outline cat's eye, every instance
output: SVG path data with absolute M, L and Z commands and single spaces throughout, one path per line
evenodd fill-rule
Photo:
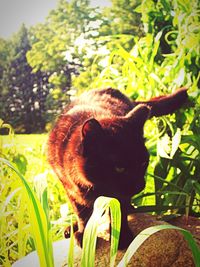
M 125 168 L 123 167 L 115 167 L 115 171 L 118 173 L 123 173 L 125 170 Z

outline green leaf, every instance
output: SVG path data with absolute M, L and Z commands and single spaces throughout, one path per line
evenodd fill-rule
M 70 228 L 70 241 L 68 255 L 68 265 L 69 267 L 73 267 L 74 265 L 74 242 L 75 244 L 74 240 L 73 225 L 73 218 L 71 215 Z
M 121 223 L 121 215 L 119 202 L 117 199 L 106 197 L 100 196 L 102 197 L 97 198 L 94 204 L 94 209 L 92 215 L 89 220 L 87 224 L 84 232 L 83 243 L 83 251 L 81 261 L 81 266 L 87 267 L 88 266 L 93 267 L 95 262 L 95 250 L 97 238 L 97 228 L 99 224 L 99 222 L 104 212 L 109 208 L 110 208 L 111 218 L 111 225 L 112 229 L 111 236 L 110 262 L 110 267 L 114 266 L 115 259 L 117 252 Z
M 197 181 L 192 180 L 192 184 L 197 194 L 198 193 L 200 196 L 200 183 Z
M 139 5 L 133 10 L 138 13 L 142 13 L 142 5 Z
M 176 152 L 178 148 L 181 141 L 181 130 L 178 128 L 175 134 L 172 139 L 172 143 L 171 147 L 172 145 L 171 149 L 170 158 L 172 159 Z

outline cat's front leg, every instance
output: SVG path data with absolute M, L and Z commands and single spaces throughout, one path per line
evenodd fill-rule
M 77 225 L 78 227 L 77 231 L 74 234 L 78 247 L 79 245 L 82 249 L 83 245 L 83 237 L 86 225 L 92 214 L 93 209 L 93 205 L 91 205 L 91 208 L 86 208 L 85 206 L 83 211 L 83 209 L 79 209 L 79 211 L 81 212 L 77 213 L 78 217 Z M 106 242 L 105 241 L 103 238 L 99 237 L 98 236 L 96 246 L 97 248 L 101 246 L 102 242 Z
M 128 226 L 128 224 L 126 227 L 122 227 L 120 232 L 119 247 L 118 245 L 119 250 L 122 250 L 127 248 L 133 240 L 134 239 L 134 235 Z
M 82 243 L 83 237 L 84 229 L 87 223 L 87 220 L 85 220 L 85 222 L 81 219 L 79 217 L 75 223 L 73 223 L 72 229 L 73 227 L 73 232 L 78 246 L 82 247 Z M 70 226 L 66 227 L 66 228 L 64 232 L 64 236 L 66 239 L 71 237 L 71 226 Z
M 77 242 L 78 246 L 82 247 L 83 243 L 83 236 L 86 225 L 91 215 L 93 210 L 93 206 L 89 207 L 86 207 L 81 205 L 77 205 L 75 210 L 78 217 L 77 226 L 77 230 L 74 234 L 75 238 Z
M 131 230 L 130 229 L 128 225 L 127 217 L 128 211 L 127 203 L 123 203 L 122 201 L 121 206 L 121 227 L 119 243 L 119 249 L 122 250 L 128 247 L 134 238 L 135 237 Z
M 84 232 L 76 231 L 74 234 L 76 241 L 77 245 L 82 248 L 83 244 L 83 236 Z
M 70 226 L 66 227 L 66 228 L 64 232 L 65 239 L 66 238 L 70 238 L 71 234 L 71 226 Z M 73 232 L 74 234 L 77 230 L 78 232 L 78 223 L 76 220 L 75 224 L 74 222 L 72 228 L 73 228 Z

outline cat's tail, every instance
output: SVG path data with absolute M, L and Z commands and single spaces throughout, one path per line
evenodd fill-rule
M 181 108 L 183 104 L 185 104 L 188 100 L 187 88 L 183 87 L 182 87 L 173 93 L 168 95 L 156 97 L 151 99 L 147 101 L 136 101 L 135 100 L 134 105 L 143 104 L 145 104 L 149 106 L 151 110 L 150 115 L 150 117 L 156 116 L 157 117 L 164 115 L 170 114 Z

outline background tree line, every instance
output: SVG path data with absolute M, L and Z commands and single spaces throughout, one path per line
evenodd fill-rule
M 0 96 L 1 105 L 0 110 L 1 118 L 12 125 L 17 133 L 25 133 L 42 132 L 48 129 L 48 123 L 52 121 L 69 99 L 70 91 L 73 93 L 73 83 L 72 79 L 88 68 L 93 62 L 96 52 L 106 41 L 99 40 L 99 36 L 104 36 L 124 33 L 137 34 L 140 16 L 134 12 L 134 8 L 138 3 L 133 1 L 133 3 L 126 6 L 126 1 L 114 1 L 112 7 L 103 11 L 96 8 L 91 8 L 88 0 L 80 1 L 74 0 L 69 3 L 64 0 L 59 0 L 56 9 L 51 11 L 44 24 L 39 24 L 28 30 L 24 24 L 19 31 L 9 40 L 0 39 L 0 87 L 1 91 Z M 83 86 L 89 81 L 89 72 L 83 74 L 78 83 Z M 121 14 L 127 19 L 126 23 L 121 24 Z
M 152 38 L 162 31 L 157 41 L 159 44 L 154 59 L 160 65 L 166 58 L 162 55 L 173 54 L 178 48 L 178 37 L 181 23 L 186 25 L 190 19 L 190 32 L 181 34 L 189 34 L 190 38 L 184 49 L 188 55 L 184 62 L 184 67 L 188 72 L 192 73 L 192 77 L 197 77 L 199 68 L 198 53 L 198 39 L 199 33 L 197 25 L 199 17 L 195 18 L 198 8 L 198 1 L 174 1 L 170 0 L 146 1 L 137 0 L 133 1 L 121 0 L 113 0 L 111 6 L 103 9 L 92 8 L 88 0 L 73 0 L 69 2 L 63 0 L 59 0 L 56 9 L 52 10 L 44 23 L 28 29 L 23 25 L 18 33 L 8 40 L 0 39 L 0 116 L 3 120 L 12 125 L 17 133 L 28 133 L 43 132 L 49 129 L 51 123 L 73 95 L 93 87 L 112 86 L 120 89 L 127 90 L 127 95 L 138 97 L 140 93 L 133 83 L 127 82 L 127 73 L 123 70 L 126 52 L 130 59 L 132 53 L 136 53 L 139 59 L 141 56 L 141 52 L 136 51 L 136 45 L 143 42 L 143 52 L 151 46 L 156 47 L 156 43 Z M 185 10 L 184 17 L 178 22 L 178 13 L 175 17 L 176 10 Z M 146 64 L 149 65 L 150 55 L 148 51 Z M 182 85 L 186 82 L 183 76 Z M 141 73 L 141 79 L 146 79 Z M 142 66 L 138 63 L 137 69 Z M 124 55 L 118 55 L 123 51 Z

